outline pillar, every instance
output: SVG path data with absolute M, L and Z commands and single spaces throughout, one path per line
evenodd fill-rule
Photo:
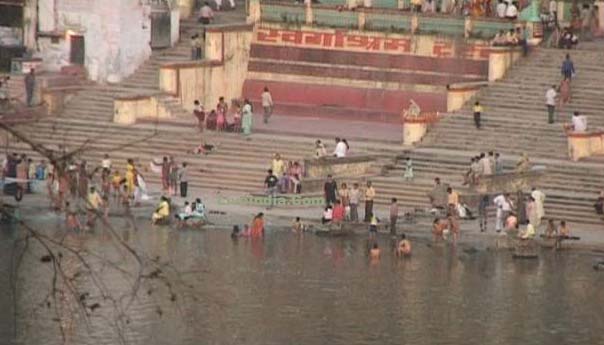
M 305 1 L 305 20 L 307 25 L 312 25 L 314 21 L 314 17 L 312 9 L 311 1 L 307 1 L 306 3 Z

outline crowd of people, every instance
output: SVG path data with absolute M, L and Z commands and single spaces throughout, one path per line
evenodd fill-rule
M 207 112 L 199 100 L 194 101 L 193 115 L 197 120 L 199 131 L 209 130 L 219 132 L 229 132 L 242 133 L 247 137 L 252 134 L 253 124 L 253 105 L 249 99 L 244 99 L 242 107 L 237 101 L 232 102 L 234 107 L 230 108 L 223 97 L 220 97 L 215 108 Z M 270 106 L 264 106 L 265 111 L 264 122 L 267 123 L 272 113 L 272 102 Z M 267 88 L 264 93 L 270 94 Z

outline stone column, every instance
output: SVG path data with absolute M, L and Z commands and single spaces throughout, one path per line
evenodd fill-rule
M 311 1 L 307 1 L 305 5 L 305 20 L 307 25 L 312 25 L 314 21 L 314 17 L 312 9 Z
M 470 16 L 466 16 L 464 19 L 464 36 L 465 38 L 469 38 L 473 30 L 473 22 Z
M 417 30 L 419 26 L 419 19 L 417 15 L 417 14 L 414 13 L 412 16 L 411 21 L 411 28 L 410 28 L 412 33 L 415 33 Z
M 600 34 L 604 34 L 604 1 L 597 1 L 596 0 L 595 5 L 598 6 L 598 13 L 597 13 L 599 24 L 598 33 Z
M 27 1 L 23 9 L 24 24 L 23 29 L 23 34 L 24 40 L 23 44 L 28 50 L 35 51 L 37 47 L 36 40 L 36 29 L 38 24 L 37 1 Z
M 260 21 L 261 17 L 261 10 L 260 1 L 258 0 L 249 0 L 249 14 L 247 18 L 247 22 L 250 23 L 255 23 Z
M 364 30 L 366 21 L 366 13 L 363 11 L 358 11 L 358 29 L 360 30 Z

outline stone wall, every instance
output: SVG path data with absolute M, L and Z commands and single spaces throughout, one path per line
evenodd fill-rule
M 376 160 L 373 156 L 367 156 L 357 156 L 341 158 L 327 157 L 320 159 L 304 159 L 304 165 L 306 174 L 305 178 L 317 178 L 324 179 L 327 175 L 331 175 L 335 177 L 344 176 L 352 177 L 365 175 L 369 173 Z
M 38 41 L 40 57 L 44 58 L 44 68 L 51 71 L 58 71 L 62 67 L 70 64 L 70 35 L 80 35 L 84 37 L 85 45 L 85 67 L 91 80 L 117 82 L 135 71 L 138 66 L 150 56 L 151 50 L 149 45 L 150 33 L 149 7 L 141 4 L 139 0 L 40 0 L 39 11 L 41 36 Z
M 161 90 L 175 96 L 179 97 L 185 109 L 192 111 L 194 100 L 200 100 L 206 109 L 213 109 L 222 95 L 227 101 L 236 98 L 240 98 L 244 80 L 247 75 L 249 52 L 252 36 L 251 26 L 245 25 L 244 26 L 228 27 L 208 29 L 206 35 L 205 60 L 197 62 L 169 64 L 162 66 L 160 70 L 160 86 Z

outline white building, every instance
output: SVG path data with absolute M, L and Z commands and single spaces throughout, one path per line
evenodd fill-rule
M 86 71 L 89 79 L 100 82 L 118 82 L 135 71 L 150 56 L 152 43 L 156 46 L 170 46 L 178 40 L 179 19 L 177 6 L 170 10 L 170 0 L 38 0 L 37 8 L 38 32 L 34 56 L 43 58 L 43 70 L 58 71 L 67 66 L 82 66 Z

